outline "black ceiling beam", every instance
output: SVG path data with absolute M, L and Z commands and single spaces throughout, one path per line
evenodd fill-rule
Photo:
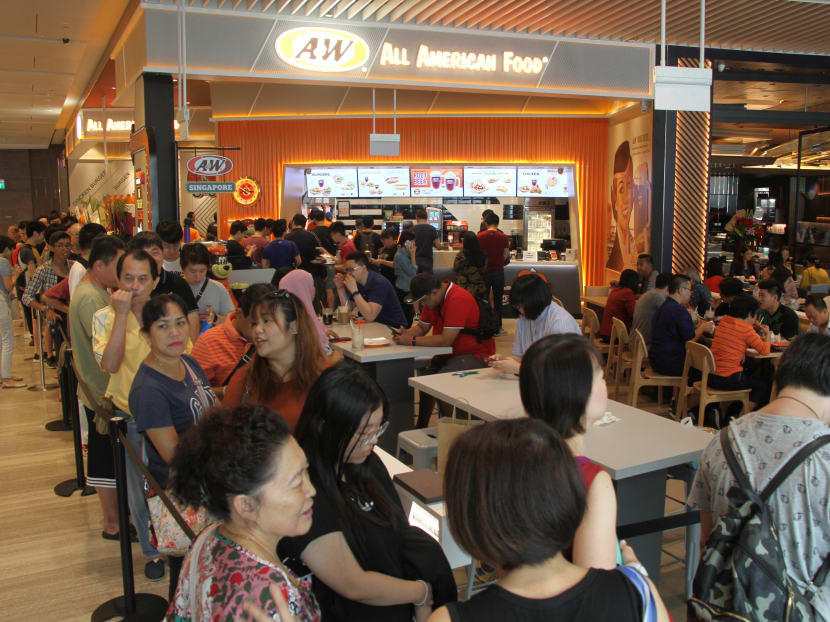
M 711 123 L 752 123 L 776 125 L 809 126 L 817 126 L 830 125 L 830 112 L 802 111 L 756 110 L 747 110 L 738 105 L 721 105 L 713 104 L 711 111 Z
M 713 72 L 713 80 L 718 81 L 763 82 L 774 83 L 826 84 L 830 84 L 830 73 L 820 73 L 810 74 L 781 72 L 732 70 L 728 68 L 721 72 L 716 69 Z
M 789 65 L 802 68 L 813 68 L 830 70 L 830 56 L 805 54 L 766 52 L 711 48 L 705 48 L 704 52 L 705 58 L 714 62 L 721 61 L 762 62 Z M 678 57 L 699 58 L 699 47 L 668 45 L 670 51 L 667 55 L 670 62 Z M 660 45 L 656 44 L 658 60 L 659 56 Z

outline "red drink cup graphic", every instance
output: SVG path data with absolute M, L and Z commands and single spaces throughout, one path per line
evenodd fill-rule
M 318 180 L 318 184 L 320 188 L 324 187 L 324 183 L 325 183 L 323 179 L 322 178 Z
M 537 179 L 533 178 L 531 181 L 532 186 L 536 186 L 537 184 Z
M 454 190 L 456 183 L 456 175 L 452 172 L 448 172 L 444 179 L 446 188 L 448 192 L 452 192 Z
M 440 171 L 432 171 L 430 174 L 431 184 L 433 189 L 438 190 L 441 184 L 441 178 L 442 176 Z

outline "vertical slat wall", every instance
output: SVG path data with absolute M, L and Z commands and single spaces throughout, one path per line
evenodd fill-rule
M 703 275 L 706 251 L 706 232 L 708 209 L 710 143 L 710 112 L 677 111 L 673 241 L 672 256 L 672 269 L 676 273 L 690 267 L 695 268 Z M 698 66 L 698 59 L 678 59 L 678 66 Z
M 600 284 L 603 278 L 606 232 L 609 225 L 607 210 L 607 123 L 606 119 L 506 118 L 407 118 L 397 120 L 397 130 L 401 137 L 400 157 L 370 157 L 368 135 L 371 131 L 371 119 L 328 119 L 218 122 L 219 145 L 226 147 L 241 147 L 240 151 L 233 152 L 234 168 L 231 179 L 251 175 L 261 184 L 263 195 L 257 203 L 247 208 L 238 205 L 230 195 L 221 195 L 219 214 L 222 235 L 228 235 L 228 220 L 259 215 L 275 218 L 279 216 L 284 166 L 293 164 L 402 163 L 488 163 L 559 162 L 575 164 L 580 217 L 583 276 L 586 284 Z M 378 120 L 378 132 L 393 132 L 391 119 Z

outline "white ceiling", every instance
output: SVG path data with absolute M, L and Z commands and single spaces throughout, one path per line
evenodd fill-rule
M 0 0 L 0 129 L 0 148 L 47 148 L 51 142 L 62 143 L 65 127 L 86 91 L 113 32 L 130 0 Z

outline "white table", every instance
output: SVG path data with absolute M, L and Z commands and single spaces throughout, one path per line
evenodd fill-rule
M 665 512 L 666 474 L 668 469 L 696 461 L 713 436 L 698 429 L 687 427 L 645 411 L 614 401 L 609 401 L 609 410 L 621 420 L 608 426 L 592 426 L 585 438 L 585 455 L 605 468 L 614 481 L 618 500 L 617 525 L 625 525 L 663 516 Z M 491 368 L 463 377 L 454 376 L 450 373 L 412 378 L 408 381 L 412 387 L 446 401 L 480 419 L 491 421 L 525 416 L 520 397 L 518 378 L 512 375 L 503 377 Z M 650 534 L 630 539 L 640 559 L 653 577 L 659 577 L 661 534 Z
M 381 347 L 365 347 L 361 350 L 353 350 L 351 341 L 331 344 L 333 348 L 345 357 L 360 363 L 369 374 L 376 380 L 388 399 L 390 405 L 389 428 L 379 441 L 379 445 L 388 452 L 395 453 L 399 432 L 411 429 L 414 423 L 414 392 L 406 381 L 414 375 L 416 358 L 447 354 L 452 352 L 452 347 L 443 347 L 401 346 L 394 343 Z M 389 327 L 378 322 L 359 324 L 365 338 L 384 337 L 392 340 L 392 333 Z M 351 337 L 350 324 L 333 324 L 329 327 L 342 337 Z

